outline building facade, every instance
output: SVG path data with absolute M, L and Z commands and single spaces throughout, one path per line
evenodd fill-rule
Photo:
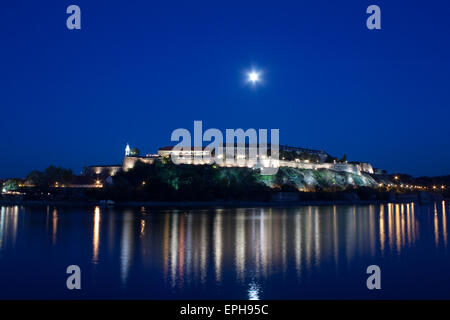
M 288 152 L 295 155 L 308 154 L 316 156 L 317 161 L 313 162 L 306 160 L 296 159 L 291 160 L 281 159 L 272 159 L 270 156 L 271 148 L 270 143 L 267 147 L 267 154 L 258 154 L 259 146 L 249 146 L 247 145 L 243 148 L 244 152 L 238 153 L 238 146 L 233 146 L 229 150 L 226 146 L 222 146 L 222 154 L 216 157 L 223 160 L 215 164 L 226 167 L 247 167 L 257 169 L 265 167 L 289 167 L 301 169 L 326 169 L 353 173 L 358 174 L 365 173 L 374 174 L 374 169 L 370 163 L 361 163 L 357 162 L 347 163 L 329 163 L 325 161 L 329 155 L 326 151 L 279 145 L 279 152 Z M 189 147 L 181 149 L 170 146 L 159 148 L 158 154 L 149 154 L 142 156 L 131 155 L 130 151 L 130 147 L 127 143 L 125 150 L 125 155 L 121 165 L 104 165 L 90 166 L 85 169 L 84 175 L 101 179 L 113 176 L 120 171 L 127 171 L 133 168 L 138 161 L 152 165 L 157 158 L 170 158 L 175 155 L 178 160 L 178 164 L 212 164 L 205 159 L 206 156 L 210 155 L 210 151 L 203 147 Z M 248 157 L 251 154 L 256 156 Z M 232 148 L 234 152 L 230 153 Z

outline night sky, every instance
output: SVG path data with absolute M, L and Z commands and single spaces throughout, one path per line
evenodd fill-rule
M 345 153 L 350 160 L 371 162 L 375 167 L 418 175 L 450 175 L 450 87 L 450 3 L 446 1 L 312 1 L 155 1 L 16 0 L 0 2 L 0 129 L 0 177 L 24 176 L 33 169 L 43 170 L 50 164 L 71 168 L 78 174 L 85 165 L 121 163 L 126 142 L 146 153 L 156 153 L 158 146 L 171 145 L 170 136 L 175 128 L 186 128 L 193 132 L 193 120 L 202 120 L 205 128 L 280 128 L 280 144 L 322 149 L 339 158 Z M 381 6 L 382 30 L 366 29 L 366 9 L 371 3 Z M 66 8 L 73 3 L 81 7 L 81 30 L 70 31 L 66 27 Z M 263 82 L 254 87 L 245 82 L 246 72 L 253 67 L 262 71 Z

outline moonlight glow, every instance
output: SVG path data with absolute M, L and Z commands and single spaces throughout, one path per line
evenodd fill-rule
M 253 84 L 260 81 L 260 75 L 259 73 L 255 71 L 250 71 L 252 72 L 248 73 L 248 81 L 252 82 Z

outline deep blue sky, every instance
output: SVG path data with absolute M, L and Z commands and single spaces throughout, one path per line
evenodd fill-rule
M 170 145 L 170 133 L 177 128 L 182 127 L 193 130 L 193 120 L 203 120 L 204 128 L 280 128 L 280 143 L 322 149 L 337 157 L 347 153 L 349 160 L 367 161 L 391 172 L 406 172 L 415 175 L 450 175 L 450 87 L 450 5 L 448 1 L 311 1 L 157 1 L 16 0 L 0 2 L 0 129 L 0 177 L 23 176 L 33 169 L 42 170 L 50 164 L 73 168 L 77 174 L 84 165 L 121 163 L 126 142 L 141 149 L 145 153 L 154 153 L 159 146 Z M 80 5 L 82 13 L 82 30 L 70 32 L 66 27 L 66 7 L 71 4 Z M 382 13 L 382 30 L 371 31 L 366 28 L 366 7 L 371 4 L 380 5 Z M 264 84 L 253 88 L 245 83 L 245 74 L 253 65 L 264 71 Z

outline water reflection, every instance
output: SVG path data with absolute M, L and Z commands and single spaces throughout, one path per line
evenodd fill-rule
M 54 208 L 52 212 L 52 241 L 53 245 L 56 245 L 57 234 L 58 228 L 58 212 L 56 208 Z
M 442 241 L 443 247 L 447 249 L 447 227 L 446 206 L 446 202 L 442 200 L 440 213 L 438 209 L 439 207 L 437 203 L 434 203 L 433 218 L 433 222 L 434 240 L 436 249 L 438 249 L 441 242 Z M 442 237 L 441 241 L 440 237 Z
M 380 248 L 382 255 L 384 255 L 385 241 L 385 232 L 384 209 L 384 205 L 381 205 L 380 207 L 379 220 L 379 234 L 380 244 Z
M 163 256 L 163 270 L 170 268 L 170 274 L 164 273 L 169 280 L 172 287 L 182 287 L 185 280 L 204 283 L 210 275 L 218 283 L 223 282 L 225 265 L 233 262 L 234 279 L 244 284 L 265 279 L 273 275 L 286 273 L 291 263 L 299 279 L 304 273 L 309 273 L 325 264 L 332 264 L 337 269 L 343 256 L 348 265 L 356 258 L 366 257 L 371 258 L 388 255 L 399 255 L 405 249 L 414 245 L 416 241 L 416 227 L 415 208 L 413 204 L 390 204 L 386 205 L 358 207 L 354 206 L 338 207 L 304 207 L 293 209 L 237 209 L 232 212 L 166 213 L 163 220 L 163 233 L 161 241 Z
M 434 230 L 435 242 L 435 246 L 438 247 L 439 241 L 439 230 L 438 217 L 437 206 L 435 202 L 434 204 Z
M 98 262 L 99 239 L 100 221 L 100 209 L 97 205 L 95 208 L 94 215 L 94 219 L 93 238 L 93 261 L 94 263 Z
M 217 212 L 214 216 L 214 226 L 213 230 L 214 238 L 214 248 L 215 246 L 214 255 L 216 281 L 220 283 L 221 282 L 222 264 L 223 245 L 222 238 L 223 240 L 222 227 L 223 215 Z
M 122 220 L 122 230 L 120 246 L 120 272 L 122 284 L 126 285 L 128 277 L 129 271 L 133 256 L 133 237 L 134 229 L 133 231 L 134 217 L 134 212 L 128 210 L 123 213 Z
M 4 247 L 9 244 L 14 247 L 16 243 L 18 223 L 19 207 L 17 206 L 13 206 L 9 207 L 1 207 L 0 214 L 0 253 Z
M 248 300 L 260 300 L 259 296 L 260 294 L 260 287 L 255 282 L 251 282 L 249 285 L 248 296 Z
M 442 201 L 442 225 L 443 235 L 445 249 L 447 246 L 447 225 L 446 214 L 445 201 Z
M 31 222 L 39 221 L 36 217 L 36 212 L 28 214 L 25 209 L 14 206 L 0 207 L 0 253 L 15 246 L 31 232 L 35 232 L 38 240 L 55 249 L 73 247 L 64 252 L 87 252 L 89 261 L 100 268 L 102 264 L 114 269 L 122 287 L 127 287 L 138 271 L 142 275 L 151 274 L 162 282 L 165 287 L 173 291 L 194 287 L 199 288 L 211 285 L 220 287 L 238 283 L 247 299 L 261 299 L 267 291 L 263 284 L 275 277 L 299 283 L 325 268 L 332 271 L 336 276 L 349 269 L 357 261 L 396 257 L 407 254 L 421 242 L 439 252 L 447 248 L 447 203 L 443 201 L 426 207 L 419 207 L 413 203 L 358 206 L 312 206 L 285 208 L 257 208 L 182 210 L 159 210 L 146 208 L 128 209 L 96 207 L 89 209 L 87 218 L 69 214 L 66 209 L 50 207 L 39 212 L 42 216 L 42 224 L 29 229 Z M 29 225 L 22 225 L 26 220 Z

